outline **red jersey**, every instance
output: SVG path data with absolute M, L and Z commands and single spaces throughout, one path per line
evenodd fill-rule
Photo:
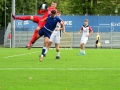
M 57 13 L 57 9 L 56 8 L 48 7 L 47 10 L 48 8 L 48 13 L 51 13 L 52 10 L 55 10 Z M 38 10 L 38 14 L 42 14 L 46 13 L 46 10 Z
M 47 10 L 38 10 L 38 14 L 44 14 L 46 11 Z
M 52 10 L 55 10 L 57 13 L 57 9 L 55 8 L 49 7 L 47 8 L 50 13 Z

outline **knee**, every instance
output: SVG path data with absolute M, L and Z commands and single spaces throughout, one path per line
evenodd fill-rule
M 59 52 L 59 47 L 57 48 L 56 46 L 56 51 Z
M 79 44 L 82 46 L 85 44 L 83 43 Z
M 44 46 L 47 46 L 47 44 L 48 43 L 44 42 Z

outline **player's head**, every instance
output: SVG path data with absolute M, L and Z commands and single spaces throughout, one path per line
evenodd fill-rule
M 60 17 L 61 16 L 61 12 L 57 11 L 57 16 Z
M 57 4 L 54 0 L 51 4 L 52 9 L 53 8 L 56 8 Z
M 52 10 L 51 12 L 51 16 L 53 19 L 56 14 L 56 11 L 54 10 Z
M 87 26 L 89 21 L 90 20 L 86 19 L 84 21 L 84 25 Z
M 97 34 L 98 35 L 99 35 L 98 31 Z

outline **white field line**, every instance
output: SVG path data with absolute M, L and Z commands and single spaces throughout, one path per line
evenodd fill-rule
M 86 70 L 91 71 L 97 71 L 110 70 L 116 70 L 120 71 L 120 68 L 0 68 L 0 70 L 41 70 L 45 71 L 52 70 L 64 70 L 77 71 L 82 71 Z
M 14 57 L 21 56 L 29 54 L 32 54 L 40 52 L 41 51 L 35 51 L 37 52 L 26 53 L 22 54 L 12 55 L 4 57 L 5 58 L 9 58 Z

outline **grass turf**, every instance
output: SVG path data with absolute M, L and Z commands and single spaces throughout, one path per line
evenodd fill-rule
M 17 48 L 13 49 L 5 48 L 0 48 L 0 90 L 120 90 L 120 54 L 119 56 L 120 50 L 118 49 L 86 49 L 87 56 L 78 56 L 79 49 L 61 49 L 61 59 L 59 60 L 55 60 L 56 53 L 54 49 L 49 49 L 51 50 L 47 53 L 47 57 L 44 58 L 43 62 L 39 62 L 39 58 L 38 57 L 41 51 L 41 49 L 37 48 L 32 48 L 31 50 L 27 50 L 24 48 Z

